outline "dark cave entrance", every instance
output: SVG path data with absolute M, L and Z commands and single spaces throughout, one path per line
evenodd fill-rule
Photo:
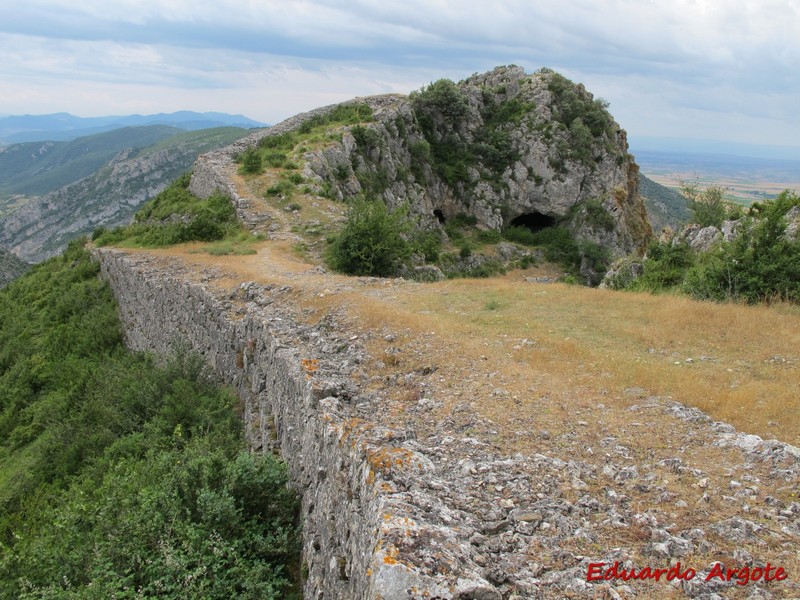
M 443 213 L 440 209 L 434 209 L 433 214 L 436 218 L 440 224 L 444 224 L 446 220 Z
M 555 226 L 556 222 L 555 218 L 536 212 L 529 213 L 524 213 L 512 219 L 509 225 L 511 227 L 524 227 L 535 233 L 544 229 Z

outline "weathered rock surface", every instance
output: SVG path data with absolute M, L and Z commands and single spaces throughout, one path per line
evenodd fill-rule
M 342 128 L 340 141 L 306 154 L 303 176 L 320 190 L 342 199 L 361 194 L 378 195 L 391 207 L 405 202 L 432 227 L 461 214 L 474 216 L 481 228 L 498 230 L 516 223 L 535 227 L 559 224 L 567 227 L 580 239 L 599 243 L 615 257 L 643 250 L 651 233 L 638 187 L 638 168 L 628 150 L 626 135 L 591 93 L 546 69 L 529 76 L 519 67 L 504 67 L 470 78 L 444 90 L 453 96 L 453 102 L 430 99 L 423 93 L 409 97 L 393 95 L 355 99 L 372 107 L 375 121 Z M 202 197 L 223 189 L 240 208 L 244 221 L 248 223 L 246 200 L 239 198 L 231 183 L 235 156 L 264 137 L 291 131 L 313 116 L 331 111 L 331 106 L 294 117 L 270 129 L 251 136 L 226 149 L 203 156 L 196 165 L 191 190 Z

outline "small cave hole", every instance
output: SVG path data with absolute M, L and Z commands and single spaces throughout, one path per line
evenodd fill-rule
M 530 213 L 524 213 L 511 220 L 510 227 L 524 227 L 535 233 L 544 229 L 555 226 L 556 222 L 556 218 L 536 212 L 532 212 Z
M 444 224 L 446 220 L 444 216 L 442 211 L 439 209 L 434 209 L 433 214 L 436 218 L 440 224 Z

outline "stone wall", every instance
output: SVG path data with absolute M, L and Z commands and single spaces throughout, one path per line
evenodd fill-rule
M 418 451 L 404 431 L 394 431 L 369 421 L 380 400 L 358 392 L 347 375 L 362 359 L 362 353 L 332 319 L 315 326 L 298 324 L 287 307 L 293 290 L 246 283 L 229 295 L 209 285 L 191 282 L 181 265 L 156 258 L 100 248 L 94 253 L 117 299 L 127 344 L 133 349 L 165 354 L 182 342 L 198 353 L 225 383 L 233 386 L 242 402 L 248 442 L 254 451 L 268 451 L 277 447 L 288 464 L 293 487 L 302 495 L 304 558 L 308 574 L 303 596 L 308 599 L 390 599 L 423 598 L 500 600 L 501 594 L 481 577 L 454 530 L 430 522 L 429 515 L 443 512 L 436 492 L 421 483 L 435 471 L 432 461 Z M 450 568 L 439 571 L 438 564 L 447 564 Z

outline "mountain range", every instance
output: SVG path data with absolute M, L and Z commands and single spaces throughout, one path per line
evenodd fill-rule
M 192 131 L 227 126 L 237 127 L 247 129 L 267 126 L 266 124 L 253 120 L 241 115 L 213 112 L 200 113 L 191 111 L 180 111 L 172 113 L 163 113 L 148 115 L 105 116 L 88 118 L 75 116 L 68 113 L 58 113 L 43 115 L 8 116 L 0 118 L 0 143 L 13 143 L 43 141 L 69 141 L 79 137 L 130 127 L 156 125 L 164 125 Z

